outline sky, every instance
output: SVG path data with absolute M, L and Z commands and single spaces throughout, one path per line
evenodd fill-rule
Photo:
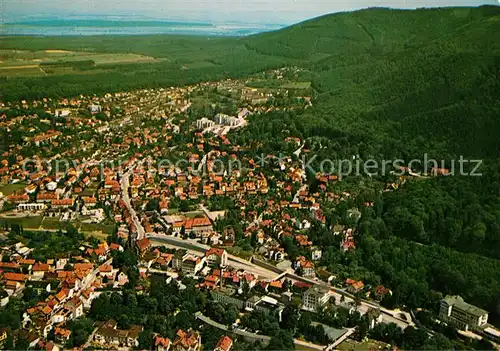
M 485 4 L 498 4 L 499 0 L 0 0 L 0 10 L 1 22 L 9 22 L 29 18 L 53 16 L 130 16 L 140 18 L 213 22 L 232 22 L 255 23 L 290 24 L 329 13 L 353 10 L 370 7 L 410 8 L 456 6 L 477 6 Z

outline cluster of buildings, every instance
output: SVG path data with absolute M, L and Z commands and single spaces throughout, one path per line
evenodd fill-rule
M 126 274 L 113 266 L 111 255 L 112 250 L 124 250 L 119 244 L 108 245 L 104 242 L 94 248 L 88 247 L 81 247 L 81 255 L 62 258 L 48 259 L 42 262 L 29 258 L 33 250 L 20 243 L 6 247 L 2 247 L 2 261 L 0 265 L 0 292 L 2 306 L 6 305 L 11 298 L 21 296 L 26 289 L 30 289 L 39 297 L 36 304 L 25 310 L 22 316 L 21 329 L 17 331 L 9 330 L 8 333 L 24 333 L 27 337 L 31 347 L 35 347 L 38 343 L 46 341 L 49 333 L 53 333 L 56 343 L 64 344 L 70 339 L 72 331 L 67 328 L 67 323 L 83 316 L 90 308 L 93 300 L 99 296 L 103 291 L 111 289 L 120 289 L 129 281 Z

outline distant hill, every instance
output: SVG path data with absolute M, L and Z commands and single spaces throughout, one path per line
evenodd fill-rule
M 440 153 L 455 152 L 479 155 L 498 155 L 500 147 L 496 134 L 500 129 L 500 75 L 500 39 L 500 7 L 485 6 L 478 8 L 462 8 L 428 9 L 411 11 L 403 10 L 374 9 L 324 16 L 275 32 L 268 33 L 246 38 L 247 47 L 261 54 L 303 60 L 305 65 L 316 73 L 313 85 L 320 93 L 317 107 L 303 120 L 330 124 L 326 131 L 333 127 L 362 138 L 375 136 L 392 141 L 385 150 L 372 150 L 388 155 L 396 148 L 413 155 L 426 148 Z

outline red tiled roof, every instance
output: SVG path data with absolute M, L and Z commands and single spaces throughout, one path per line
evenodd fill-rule
M 93 269 L 93 264 L 91 263 L 77 263 L 73 265 L 75 266 L 74 267 L 75 271 L 79 270 L 80 271 L 87 271 Z
M 185 229 L 191 229 L 195 227 L 207 226 L 211 225 L 210 221 L 208 218 L 204 217 L 200 218 L 191 218 L 186 220 L 185 225 Z
M 101 265 L 99 268 L 99 272 L 105 273 L 108 272 L 112 272 L 113 267 L 110 265 Z
M 36 262 L 35 261 L 34 259 L 21 259 L 19 262 L 19 264 L 24 265 L 32 265 Z
M 282 281 L 271 281 L 269 284 L 269 286 L 281 289 L 282 287 Z
M 116 243 L 111 243 L 110 245 L 110 249 L 113 250 L 120 250 L 121 247 L 122 249 L 121 245 L 120 245 Z
M 214 254 L 220 257 L 224 254 L 225 250 L 224 249 L 216 248 L 210 248 L 206 253 L 206 257 L 210 256 L 210 255 Z
M 0 262 L 0 268 L 17 269 L 19 269 L 19 264 L 18 264 L 14 262 Z
M 54 206 L 72 206 L 74 202 L 75 201 L 71 198 L 67 198 L 69 199 L 53 200 L 52 199 L 51 204 Z
M 3 277 L 3 280 L 10 281 L 22 282 L 26 280 L 27 280 L 27 276 L 23 274 L 17 273 L 6 272 Z
M 177 337 L 174 343 L 174 345 L 180 345 L 182 348 L 187 349 L 193 347 L 198 343 L 199 335 L 197 332 L 190 330 L 187 332 L 185 332 L 181 329 L 179 329 L 177 333 Z
M 228 336 L 224 336 L 220 338 L 217 344 L 215 349 L 217 350 L 224 351 L 229 351 L 231 348 L 233 343 L 232 339 Z
M 170 339 L 161 337 L 159 336 L 155 336 L 154 343 L 155 347 L 156 347 L 160 345 L 164 348 L 167 349 L 170 347 Z
M 151 246 L 151 241 L 147 238 L 143 238 L 145 239 L 138 240 L 136 243 L 137 247 L 141 250 L 147 249 L 147 248 Z
M 50 265 L 42 263 L 36 263 L 33 267 L 33 271 L 36 272 L 45 272 L 50 271 Z

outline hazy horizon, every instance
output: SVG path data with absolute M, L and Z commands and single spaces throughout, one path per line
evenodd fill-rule
M 142 0 L 138 2 L 111 0 L 84 0 L 76 2 L 64 0 L 4 0 L 1 7 L 2 11 L 2 23 L 15 22 L 40 18 L 89 18 L 96 17 L 114 19 L 124 18 L 213 23 L 251 23 L 288 25 L 325 14 L 338 12 L 349 11 L 371 7 L 384 7 L 408 9 L 428 7 L 498 5 L 497 0 L 344 0 L 329 2 L 318 0 L 304 0 L 267 2 L 262 0 L 221 0 L 206 0 L 202 2 L 173 0 Z

